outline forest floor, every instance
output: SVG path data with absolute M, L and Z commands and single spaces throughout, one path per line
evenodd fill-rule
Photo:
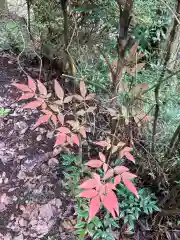
M 10 109 L 9 115 L 5 117 L 0 117 L 0 240 L 47 239 L 59 239 L 70 240 L 74 239 L 70 229 L 72 229 L 74 208 L 74 204 L 63 187 L 60 179 L 57 174 L 58 160 L 54 158 L 52 151 L 54 142 L 53 133 L 48 128 L 44 127 L 37 128 L 34 132 L 31 128 L 39 115 L 37 110 L 24 110 L 17 102 L 19 95 L 15 88 L 11 86 L 11 82 L 16 79 L 17 80 L 25 79 L 25 75 L 20 70 L 16 60 L 9 56 L 0 56 L 0 108 Z
M 32 131 L 32 127 L 39 117 L 39 111 L 35 110 L 26 110 L 22 108 L 22 104 L 17 101 L 21 94 L 10 84 L 15 80 L 24 83 L 26 76 L 18 64 L 16 58 L 4 53 L 0 58 L 0 108 L 9 109 L 8 115 L 4 117 L 0 117 L 0 240 L 31 240 L 35 239 L 52 240 L 75 240 L 72 231 L 76 221 L 74 214 L 74 208 L 75 204 L 69 192 L 64 189 L 63 182 L 59 173 L 59 165 L 58 152 L 53 151 L 54 141 L 54 132 L 47 126 L 41 126 Z M 162 235 L 162 240 L 169 239 L 175 240 L 180 231 L 172 231 L 173 227 L 164 223 L 160 224 L 153 223 L 154 216 L 142 216 L 138 223 L 137 221 L 135 234 L 124 239 L 147 240 L 160 239 L 158 236 Z M 29 71 L 28 72 L 38 76 L 39 68 L 28 65 L 22 67 Z M 101 128 L 106 125 L 101 115 L 98 115 L 97 127 Z M 162 233 L 158 230 L 162 228 Z M 148 182 L 148 187 L 151 183 L 152 182 Z

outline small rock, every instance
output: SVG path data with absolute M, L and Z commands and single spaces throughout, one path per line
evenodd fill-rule
M 10 218 L 11 221 L 13 221 L 15 217 L 14 218 L 14 214 L 12 214 Z
M 9 233 L 3 237 L 3 240 L 12 240 L 12 237 Z
M 14 128 L 16 131 L 20 131 L 20 134 L 24 134 L 27 130 L 28 128 L 28 124 L 27 126 L 26 122 L 20 121 L 21 122 L 17 122 L 14 126 Z
M 5 143 L 4 142 L 0 142 L 0 149 L 4 148 L 5 147 Z
M 59 209 L 62 205 L 62 201 L 59 199 L 55 199 L 55 204 Z
M 22 160 L 22 159 L 26 158 L 26 155 L 20 155 L 19 154 L 18 159 Z
M 6 205 L 4 203 L 0 203 L 0 213 L 5 211 L 6 209 Z
M 0 176 L 0 184 L 4 183 L 3 182 L 3 180 Z
M 32 226 L 37 225 L 38 221 L 36 220 L 31 220 L 29 224 Z
M 46 136 L 48 139 L 52 139 L 54 136 L 54 131 L 48 131 L 46 135 Z
M 39 235 L 42 234 L 42 235 L 46 235 L 49 231 L 50 230 L 47 224 L 47 223 L 44 222 L 41 226 L 39 223 L 36 227 L 36 230 Z
M 46 133 L 48 131 L 44 128 L 39 128 L 39 132 L 42 134 Z
M 7 191 L 9 192 L 12 192 L 16 189 L 18 188 L 16 187 L 15 188 L 11 188 Z
M 9 181 L 9 179 L 7 178 L 6 179 L 5 177 L 4 182 L 6 185 Z
M 27 221 L 24 219 L 22 217 L 19 221 L 19 225 L 22 227 L 26 227 L 27 225 Z
M 24 238 L 22 234 L 16 237 L 15 236 L 13 240 L 24 240 Z
M 44 204 L 46 205 L 42 205 L 39 210 L 40 213 L 39 216 L 44 219 L 48 222 L 53 216 L 53 215 L 52 205 L 50 204 Z
M 20 180 L 21 178 L 21 180 L 26 178 L 26 174 L 21 170 L 20 170 L 17 176 Z
M 12 198 L 14 202 L 15 202 L 19 199 L 15 196 L 12 197 L 14 198 Z
M 3 180 L 6 176 L 6 173 L 4 171 L 2 174 L 2 175 Z
M 49 158 L 48 164 L 51 168 L 52 167 L 59 165 L 59 161 L 55 158 L 51 158 L 50 160 Z
M 36 139 L 38 142 L 42 140 L 42 135 L 38 135 Z

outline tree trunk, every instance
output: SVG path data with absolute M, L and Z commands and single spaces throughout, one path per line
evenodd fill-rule
M 180 23 L 180 0 L 176 0 L 176 8 L 175 12 L 177 19 L 174 16 L 174 18 L 171 29 L 169 36 L 167 45 L 170 50 L 169 53 L 167 64 L 167 68 L 172 71 L 173 70 L 180 64 L 180 59 L 179 55 L 180 49 L 180 25 L 177 20 L 178 19 Z

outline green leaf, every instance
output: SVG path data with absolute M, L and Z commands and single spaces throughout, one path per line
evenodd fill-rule
M 114 162 L 114 166 L 120 165 L 122 163 L 121 159 L 116 159 L 115 164 Z
M 76 214 L 78 214 L 78 216 L 83 217 L 86 219 L 87 219 L 89 215 L 88 211 L 80 211 Z
M 127 215 L 124 219 L 124 224 L 126 224 L 129 220 L 129 216 Z
M 75 166 L 71 166 L 66 168 L 66 172 L 71 172 L 69 171 L 76 172 L 76 176 L 78 171 L 79 173 L 79 169 Z
M 95 226 L 94 225 L 93 223 L 89 223 L 88 226 L 88 231 L 91 236 L 95 235 L 94 234 L 94 230 L 93 232 Z
M 134 219 L 130 216 L 129 215 L 129 220 L 130 230 L 133 230 L 134 228 Z
M 93 222 L 95 226 L 100 227 L 102 226 L 102 222 L 100 220 L 97 216 L 95 216 L 92 221 L 92 224 Z
M 149 214 L 148 208 L 146 207 L 144 207 L 143 211 L 145 212 L 143 213 Z
M 155 205 L 153 207 L 154 211 L 159 211 L 160 213 L 161 209 Z
M 102 230 L 98 230 L 97 233 L 95 233 L 94 237 L 93 235 L 93 240 L 97 240 L 101 239 L 102 235 L 103 235 L 103 231 Z
M 110 219 L 110 222 L 113 227 L 118 228 L 120 227 L 118 223 L 117 225 L 117 223 L 114 219 Z
M 11 110 L 10 109 L 0 108 L 0 117 L 4 117 L 8 115 Z
M 125 216 L 125 212 L 123 211 L 122 210 L 119 216 L 121 218 Z
M 73 227 L 76 228 L 84 228 L 87 223 L 85 222 L 81 222 L 77 224 Z
M 140 214 L 139 213 L 138 209 L 137 207 L 134 213 L 135 218 L 138 219 Z

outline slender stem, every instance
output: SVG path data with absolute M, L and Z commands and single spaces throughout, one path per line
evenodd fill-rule
M 112 137 L 111 145 L 112 145 L 113 148 L 114 143 L 116 139 L 116 136 L 117 134 L 120 121 L 120 117 L 119 117 L 117 122 L 116 125 L 114 133 Z M 108 166 L 110 164 L 110 160 L 112 155 L 112 149 L 111 147 L 111 149 L 110 154 L 109 154 L 107 162 Z
M 166 158 L 170 158 L 173 152 L 174 153 L 176 149 L 176 148 L 178 145 L 180 134 L 180 124 L 179 124 L 171 139 L 168 149 L 165 155 Z

